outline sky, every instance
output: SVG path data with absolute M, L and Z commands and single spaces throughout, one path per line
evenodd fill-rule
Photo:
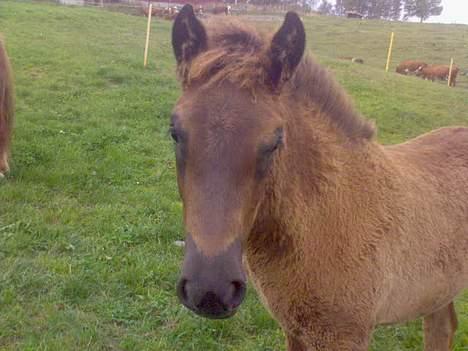
M 442 5 L 444 8 L 442 14 L 439 16 L 430 17 L 426 22 L 439 23 L 447 23 L 468 24 L 468 0 L 442 0 Z M 330 1 L 334 3 L 336 1 Z M 418 19 L 414 19 L 415 21 Z
M 462 24 L 460 23 L 468 24 L 468 0 L 442 0 L 442 4 L 444 8 L 441 15 L 429 18 L 427 22 L 442 23 L 455 23 Z

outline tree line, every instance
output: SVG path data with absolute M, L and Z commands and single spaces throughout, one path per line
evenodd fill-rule
M 442 0 L 335 0 L 335 5 L 328 0 L 322 0 L 318 8 L 318 11 L 325 14 L 344 15 L 349 12 L 356 12 L 368 18 L 396 20 L 402 19 L 406 20 L 412 17 L 417 17 L 422 22 L 432 16 L 437 16 L 441 14 L 443 9 L 441 5 Z

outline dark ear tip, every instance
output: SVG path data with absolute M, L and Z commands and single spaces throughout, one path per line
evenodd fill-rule
M 186 18 L 195 17 L 195 13 L 193 10 L 193 9 L 192 5 L 188 4 L 185 4 L 180 10 L 180 12 L 178 13 L 174 22 L 174 26 L 182 20 L 182 18 Z
M 286 13 L 284 21 L 282 27 L 285 28 L 295 28 L 299 29 L 300 32 L 305 32 L 304 26 L 301 19 L 297 13 L 292 11 L 290 11 Z
M 288 21 L 298 21 L 302 22 L 299 16 L 296 12 L 292 11 L 288 11 L 285 16 L 285 22 Z
M 176 18 L 193 17 L 195 17 L 195 14 L 192 5 L 188 4 L 185 4 L 182 8 L 178 14 Z
M 180 11 L 181 15 L 182 13 L 187 14 L 194 14 L 193 6 L 190 4 L 185 4 Z
M 180 66 L 183 62 L 188 63 L 197 55 L 201 52 L 206 49 L 207 43 L 207 36 L 203 25 L 196 17 L 192 5 L 185 4 L 175 19 L 172 29 L 172 45 L 178 66 Z

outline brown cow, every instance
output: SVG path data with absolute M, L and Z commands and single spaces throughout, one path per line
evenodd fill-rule
M 161 17 L 167 20 L 169 20 L 171 21 L 175 19 L 178 13 L 179 12 L 177 8 L 173 7 L 168 7 L 170 8 L 165 9 L 165 13 Z
M 168 7 L 164 8 L 160 7 L 155 7 L 153 8 L 152 9 L 152 16 L 162 18 L 168 20 L 172 20 L 176 17 L 178 13 L 178 9 L 175 7 Z M 147 17 L 149 12 L 149 8 L 147 6 L 143 6 L 142 8 L 143 14 Z
M 9 170 L 8 160 L 11 135 L 14 113 L 14 106 L 13 83 L 10 64 L 5 47 L 0 39 L 0 177 L 3 177 L 3 174 Z
M 429 65 L 425 67 L 420 71 L 416 74 L 424 79 L 427 79 L 432 81 L 437 80 L 448 80 L 450 68 L 448 65 Z M 449 86 L 456 86 L 456 79 L 459 71 L 458 67 L 454 65 L 452 69 L 451 79 Z
M 220 6 L 216 6 L 210 10 L 211 13 L 216 15 L 217 14 L 221 14 L 230 15 L 231 6 L 227 5 L 224 5 Z
M 162 13 L 163 9 L 157 7 L 153 7 L 151 13 L 152 16 L 156 16 L 160 13 Z M 143 15 L 147 17 L 149 13 L 149 6 L 143 5 L 142 7 L 141 5 L 141 10 L 143 14 Z
M 397 66 L 396 71 L 397 73 L 405 75 L 416 74 L 420 71 L 425 67 L 428 65 L 425 62 L 417 60 L 407 60 L 403 61 Z

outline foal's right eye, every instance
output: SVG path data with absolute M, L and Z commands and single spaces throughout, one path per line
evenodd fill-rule
M 174 127 L 171 127 L 169 130 L 171 136 L 173 140 L 177 143 L 179 142 L 179 138 L 180 139 L 178 134 Z

